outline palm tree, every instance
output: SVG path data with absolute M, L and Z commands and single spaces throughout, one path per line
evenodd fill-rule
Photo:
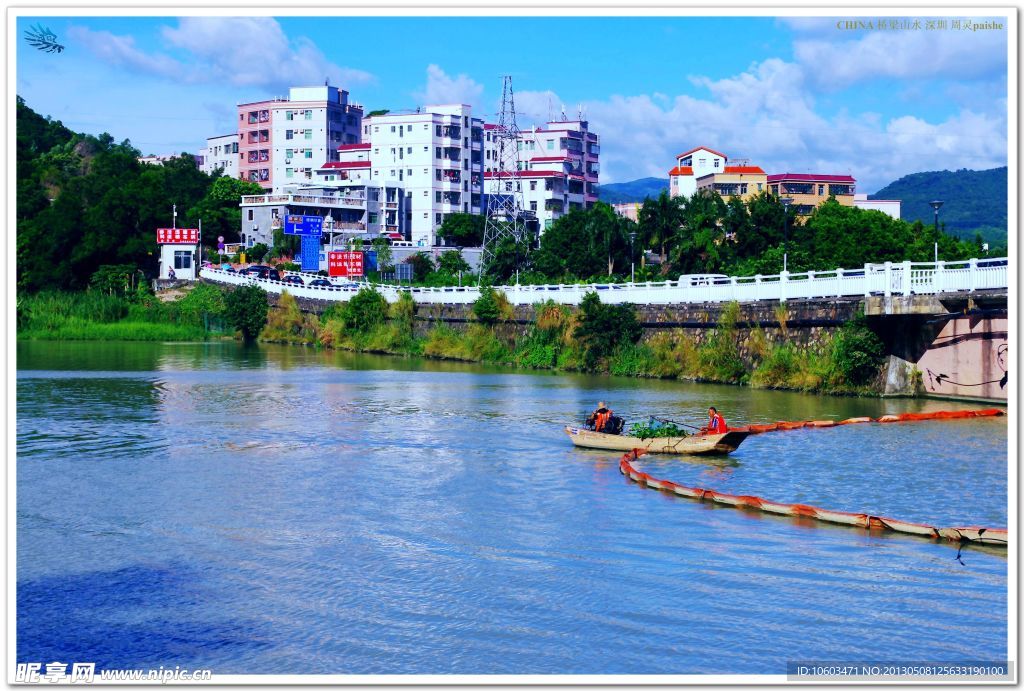
M 639 234 L 642 247 L 659 247 L 661 262 L 664 266 L 666 258 L 666 246 L 674 237 L 682 223 L 682 209 L 685 202 L 685 197 L 670 197 L 667 191 L 663 190 L 656 199 L 646 198 L 640 210 L 639 217 Z

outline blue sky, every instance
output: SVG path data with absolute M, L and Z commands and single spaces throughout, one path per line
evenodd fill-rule
M 1007 164 L 1007 31 L 952 29 L 952 20 L 979 23 L 984 17 L 946 17 L 947 28 L 927 28 L 930 17 L 916 17 L 921 28 L 840 28 L 840 18 L 708 17 L 205 17 L 19 17 L 18 36 L 35 23 L 51 29 L 66 48 L 62 54 L 45 54 L 18 40 L 17 91 L 36 111 L 61 120 L 72 129 L 128 138 L 145 153 L 197 152 L 207 137 L 233 131 L 236 103 L 286 95 L 288 86 L 329 82 L 349 90 L 352 100 L 369 108 L 403 109 L 438 102 L 466 101 L 487 118 L 499 109 L 502 74 L 512 74 L 521 127 L 546 121 L 549 110 L 574 117 L 579 106 L 602 138 L 602 183 L 666 175 L 677 153 L 702 144 L 775 172 L 852 173 L 861 191 L 872 192 L 902 175 L 923 170 L 994 167 Z

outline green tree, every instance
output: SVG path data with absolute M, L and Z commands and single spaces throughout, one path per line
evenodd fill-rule
M 477 320 L 483 324 L 490 326 L 496 323 L 500 318 L 500 306 L 498 302 L 497 292 L 490 286 L 483 286 L 480 291 L 480 297 L 473 304 L 472 311 Z
M 682 224 L 682 208 L 685 197 L 670 197 L 668 192 L 663 190 L 656 199 L 646 198 L 640 210 L 638 217 L 638 233 L 642 248 L 658 249 L 662 264 L 667 260 L 667 247 L 675 238 L 678 230 Z
M 715 273 L 723 269 L 730 255 L 731 249 L 726 243 L 722 222 L 726 215 L 726 204 L 717 192 L 707 192 L 699 191 L 686 200 L 683 212 L 683 223 L 676 233 L 673 251 L 672 267 L 675 272 L 686 274 L 701 273 Z
M 261 262 L 268 253 L 270 248 L 264 243 L 257 243 L 247 249 L 247 255 L 251 257 L 253 262 Z
M 376 256 L 378 271 L 382 273 L 393 271 L 393 259 L 391 247 L 389 242 L 386 238 L 378 237 L 373 239 L 371 243 L 372 249 L 376 252 Z
M 444 239 L 451 245 L 478 247 L 482 245 L 484 233 L 485 217 L 477 214 L 459 213 L 452 213 L 445 216 L 443 221 L 437 232 L 438 237 Z
M 460 272 L 469 272 L 471 268 L 459 251 L 453 250 L 442 252 L 438 259 L 437 270 L 452 275 L 458 274 Z
M 263 289 L 255 285 L 238 286 L 225 297 L 225 317 L 230 325 L 241 332 L 244 342 L 249 343 L 254 342 L 267 322 L 269 306 L 267 295 Z
M 430 255 L 424 252 L 417 252 L 407 257 L 404 263 L 412 265 L 413 269 L 413 280 L 417 282 L 425 280 L 426 276 L 436 269 L 433 260 Z

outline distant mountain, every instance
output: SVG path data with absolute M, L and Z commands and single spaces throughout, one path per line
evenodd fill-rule
M 664 178 L 649 177 L 628 182 L 603 184 L 599 188 L 599 200 L 609 204 L 629 202 L 643 202 L 646 197 L 657 197 L 662 190 L 668 191 L 668 176 Z
M 902 201 L 901 217 L 908 221 L 920 220 L 927 224 L 934 223 L 934 211 L 928 202 L 941 199 L 944 203 L 939 211 L 939 221 L 950 234 L 970 239 L 979 231 L 986 241 L 1004 245 L 1007 241 L 1008 168 L 1004 167 L 978 171 L 964 169 L 924 172 L 908 175 L 888 185 L 869 197 L 871 199 L 898 199 Z

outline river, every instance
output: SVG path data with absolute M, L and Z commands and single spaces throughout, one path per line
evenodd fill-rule
M 562 430 L 604 400 L 630 421 L 652 412 L 700 424 L 715 404 L 730 424 L 847 417 L 970 407 L 949 402 L 828 397 L 736 387 L 546 373 L 260 345 L 18 342 L 17 350 L 17 661 L 96 662 L 98 668 L 206 667 L 218 674 L 785 674 L 787 661 L 942 661 L 1007 660 L 1007 550 L 956 546 L 897 534 L 878 534 L 713 506 L 641 488 L 619 474 L 616 454 L 573 449 Z M 985 418 L 801 430 L 752 436 L 728 458 L 642 458 L 637 466 L 657 477 L 730 492 L 943 525 L 1007 525 L 1007 418 Z

